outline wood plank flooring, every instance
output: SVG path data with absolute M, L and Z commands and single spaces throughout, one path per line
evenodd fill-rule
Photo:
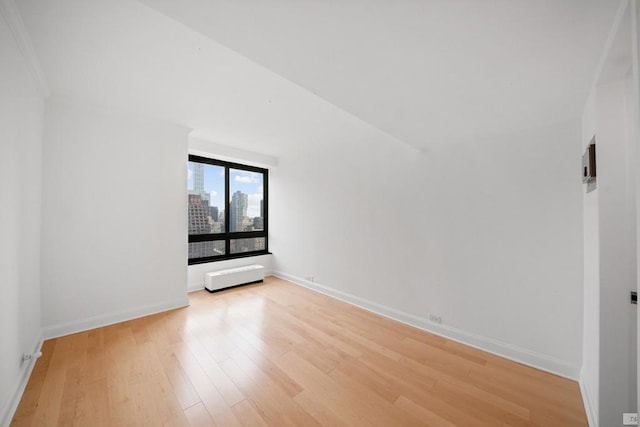
M 46 341 L 11 426 L 87 425 L 94 426 L 361 426 L 587 426 L 578 383 L 533 369 L 407 326 L 269 276 L 263 283 L 210 294 L 203 291 L 190 294 L 191 306 L 106 327 Z

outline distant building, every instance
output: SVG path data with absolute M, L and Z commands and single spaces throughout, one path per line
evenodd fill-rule
M 265 250 L 266 239 L 264 238 L 258 238 L 254 239 L 254 250 Z
M 195 242 L 189 243 L 189 258 L 201 258 L 220 255 L 225 255 L 225 241 L 205 241 L 203 242 Z
M 197 192 L 204 192 L 204 164 L 196 162 L 193 162 L 193 190 Z
M 260 238 L 255 238 L 239 239 L 231 240 L 231 253 L 238 253 L 265 250 L 265 238 L 259 237 Z
M 217 206 L 209 206 L 209 214 L 213 222 L 218 222 L 219 218 L 219 210 Z
M 264 230 L 264 218 L 262 217 L 256 217 L 254 218 L 253 219 L 253 229 L 256 230 Z
M 244 231 L 244 225 L 243 223 L 247 213 L 248 203 L 248 195 L 238 190 L 232 196 L 230 207 L 230 231 L 233 232 L 240 231 Z
M 188 197 L 189 204 L 188 205 L 188 230 L 189 234 L 194 234 L 209 233 L 210 231 L 209 216 L 208 208 L 203 205 L 201 196 L 196 194 L 189 194 Z
M 193 190 L 190 191 L 190 194 L 198 195 L 201 197 L 203 205 L 208 206 L 210 201 L 210 194 L 205 191 L 204 182 L 204 164 L 200 163 L 193 162 Z

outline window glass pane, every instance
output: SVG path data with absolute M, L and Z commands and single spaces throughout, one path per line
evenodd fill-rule
M 265 250 L 265 237 L 259 237 L 257 238 L 231 239 L 230 243 L 230 253 L 233 254 L 256 251 Z
M 225 168 L 222 166 L 217 166 L 194 162 L 188 162 L 188 217 L 189 224 L 188 229 L 190 234 L 224 233 L 225 229 L 224 200 L 225 202 Z
M 260 231 L 264 230 L 264 199 L 263 174 L 249 171 L 234 169 L 230 169 L 230 232 L 253 231 Z
M 225 255 L 225 241 L 205 241 L 203 242 L 193 242 L 189 243 L 189 259 L 196 258 L 212 257 L 213 256 Z
M 188 209 L 189 263 L 197 263 L 208 257 L 207 262 L 237 257 L 267 250 L 268 239 L 265 234 L 267 215 L 266 208 L 267 202 L 266 198 L 267 170 L 245 167 L 256 171 L 244 170 L 245 166 L 232 164 L 214 159 L 201 158 L 190 154 L 188 165 Z

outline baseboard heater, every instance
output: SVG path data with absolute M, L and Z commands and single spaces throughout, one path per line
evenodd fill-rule
M 264 280 L 264 266 L 256 264 L 238 267 L 205 273 L 205 289 L 210 292 L 214 292 L 223 289 L 235 286 L 252 283 L 261 282 Z

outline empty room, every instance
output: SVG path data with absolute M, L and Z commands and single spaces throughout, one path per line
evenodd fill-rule
M 265 0 L 0 0 L 0 426 L 438 426 L 621 426 L 638 424 L 638 230 L 640 198 L 639 0 Z

